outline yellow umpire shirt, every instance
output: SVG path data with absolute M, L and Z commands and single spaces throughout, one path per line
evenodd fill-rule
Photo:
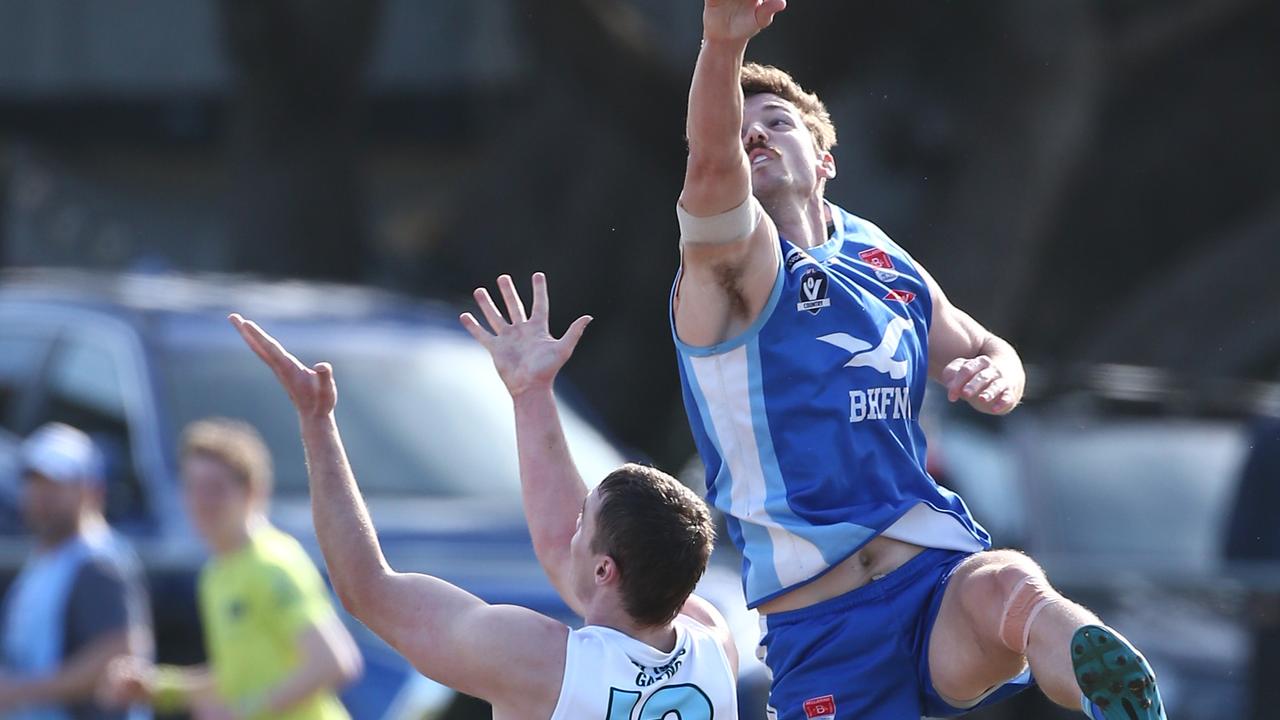
M 219 697 L 232 708 L 253 702 L 289 676 L 301 663 L 298 640 L 306 630 L 334 615 L 323 580 L 312 562 L 295 538 L 267 525 L 254 532 L 247 546 L 229 555 L 212 559 L 200 572 L 198 592 L 210 667 Z M 275 716 L 284 720 L 348 720 L 346 709 L 331 691 L 323 691 L 294 706 L 291 711 Z

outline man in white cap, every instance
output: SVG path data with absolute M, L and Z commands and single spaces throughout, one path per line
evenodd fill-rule
M 152 646 L 148 605 L 137 561 L 125 543 L 110 530 L 103 515 L 103 481 L 100 457 L 90 437 L 66 424 L 49 423 L 36 430 L 21 446 L 24 518 L 35 536 L 35 549 L 12 584 L 0 610 L 0 716 L 16 720 L 80 720 L 139 717 L 137 713 L 110 712 L 96 708 L 92 699 L 96 684 L 113 658 L 129 655 L 151 656 Z

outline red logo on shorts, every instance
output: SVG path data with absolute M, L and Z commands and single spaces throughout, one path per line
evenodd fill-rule
M 890 290 L 884 298 L 886 300 L 894 301 L 895 300 L 904 303 L 911 303 L 916 297 L 915 293 L 908 291 L 894 289 L 896 290 Z
M 877 248 L 870 248 L 860 252 L 859 257 L 864 261 L 871 265 L 884 270 L 889 270 L 895 268 L 890 258 L 884 250 Z
M 836 709 L 835 703 L 833 695 L 828 695 L 810 699 L 804 702 L 804 709 L 806 716 L 809 720 L 830 720 L 835 717 Z

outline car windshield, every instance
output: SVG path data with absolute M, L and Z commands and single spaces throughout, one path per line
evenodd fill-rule
M 347 330 L 271 326 L 267 328 L 304 362 L 331 361 L 338 386 L 337 416 L 355 473 L 365 493 L 518 499 L 519 479 L 511 401 L 486 352 L 466 335 L 441 331 L 408 331 L 395 327 Z M 273 453 L 277 491 L 292 493 L 305 492 L 306 477 L 295 412 L 271 372 L 231 333 L 181 333 L 172 337 L 158 358 L 173 437 L 191 420 L 209 416 L 239 417 L 255 424 Z M 585 480 L 592 485 L 624 460 L 617 450 L 579 414 L 562 402 L 560 410 L 572 454 Z
M 1158 421 L 1077 419 L 1043 423 L 1036 434 L 1024 436 L 1025 481 L 1037 508 L 1035 549 L 1088 558 L 1105 558 L 1137 568 L 1165 563 L 1180 567 L 1209 568 L 1218 558 L 1233 494 L 1247 447 L 1244 430 L 1239 422 L 1164 418 Z

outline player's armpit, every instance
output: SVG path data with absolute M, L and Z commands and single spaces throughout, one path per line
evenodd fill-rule
M 498 707 L 523 708 L 532 716 L 550 716 L 559 695 L 569 629 L 563 624 L 523 607 L 487 604 L 478 597 L 440 579 L 428 575 L 388 573 L 348 606 L 353 614 L 428 677 L 461 692 L 483 699 Z
M 673 306 L 677 334 L 683 342 L 696 346 L 711 346 L 731 338 L 749 327 L 766 305 L 778 276 L 781 255 L 776 227 L 767 215 L 762 213 L 759 221 L 752 233 L 742 242 L 716 245 L 682 245 L 681 273 L 676 290 Z

